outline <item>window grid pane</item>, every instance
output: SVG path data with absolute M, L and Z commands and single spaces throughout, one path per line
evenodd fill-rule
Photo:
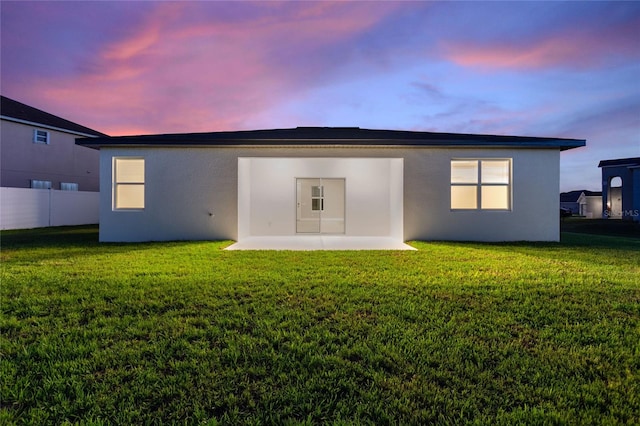
M 116 191 L 116 208 L 121 209 L 144 209 L 144 185 L 133 184 L 131 185 L 122 184 L 117 186 Z
M 509 187 L 506 185 L 493 185 L 489 186 L 481 186 L 481 208 L 484 209 L 505 210 L 509 209 Z
M 481 181 L 484 185 L 486 183 L 505 184 L 509 184 L 510 177 L 509 168 L 509 160 L 493 160 L 489 161 L 481 161 L 481 168 L 482 176 Z
M 324 211 L 324 186 L 320 185 L 320 186 L 311 186 L 312 194 L 311 193 L 312 201 L 312 211 Z
M 451 183 L 478 183 L 478 161 L 476 160 L 468 161 L 470 160 L 452 160 L 451 163 Z
M 455 185 L 451 187 L 451 209 L 477 209 L 477 185 Z
M 145 175 L 144 159 L 128 159 L 120 158 L 115 160 L 116 161 L 115 165 L 116 177 L 115 179 L 116 183 L 144 183 L 144 173 Z

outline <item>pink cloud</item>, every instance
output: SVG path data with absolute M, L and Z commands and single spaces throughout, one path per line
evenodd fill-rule
M 446 58 L 459 65 L 491 69 L 501 68 L 512 69 L 535 69 L 552 67 L 591 68 L 606 64 L 618 57 L 629 59 L 640 59 L 640 49 L 639 38 L 640 18 L 635 18 L 622 25 L 613 25 L 599 30 L 592 28 L 569 29 L 557 32 L 535 40 L 508 40 L 484 44 L 465 41 L 466 42 L 443 43 L 442 47 Z
M 310 80 L 326 78 L 339 64 L 323 57 L 323 49 L 331 49 L 367 30 L 393 11 L 398 6 L 384 3 L 373 6 L 354 3 L 303 3 L 283 5 L 279 13 L 265 13 L 241 22 L 222 22 L 194 17 L 183 4 L 160 2 L 138 29 L 117 40 L 106 44 L 82 67 L 77 75 L 39 80 L 28 91 L 56 105 L 54 110 L 88 126 L 112 135 L 137 133 L 186 132 L 221 130 L 251 127 L 251 120 L 273 106 L 275 98 L 279 102 L 286 100 L 287 94 L 306 90 Z

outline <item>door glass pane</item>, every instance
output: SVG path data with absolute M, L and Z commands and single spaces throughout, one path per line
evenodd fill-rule
M 320 213 L 321 204 L 319 204 L 319 198 L 312 198 L 315 187 L 315 193 L 320 194 L 319 190 L 321 183 L 320 179 L 310 178 L 300 178 L 296 180 L 296 233 L 320 233 Z
M 328 234 L 343 234 L 345 231 L 345 179 L 341 178 L 327 178 L 322 180 L 323 196 L 322 201 L 321 224 L 321 232 Z

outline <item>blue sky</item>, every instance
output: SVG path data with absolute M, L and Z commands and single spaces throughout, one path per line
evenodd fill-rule
M 578 138 L 587 140 L 587 147 L 561 154 L 561 190 L 601 188 L 598 160 L 640 156 L 640 2 L 209 2 L 115 2 L 1 2 L 1 94 L 112 135 L 319 126 L 356 126 L 371 128 Z

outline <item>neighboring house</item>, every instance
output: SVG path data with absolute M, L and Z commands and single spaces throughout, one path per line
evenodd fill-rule
M 0 133 L 1 139 L 0 186 L 7 187 L 85 191 L 99 191 L 99 155 L 96 151 L 74 144 L 77 137 L 103 137 L 107 135 L 3 96 L 2 95 L 0 107 L 1 128 Z
M 578 199 L 583 191 L 579 190 L 575 191 L 566 192 L 560 194 L 560 208 L 565 209 L 569 211 L 574 215 L 579 215 L 579 208 Z
M 579 199 L 578 197 L 579 212 L 578 214 L 586 218 L 602 218 L 602 192 L 586 191 L 586 190 L 581 193 Z
M 623 219 L 640 221 L 640 157 L 631 158 L 607 160 L 600 161 L 599 166 L 602 170 L 602 193 L 603 217 L 614 219 Z
M 301 127 L 290 129 L 111 137 L 77 140 L 78 145 L 100 149 L 100 178 L 101 186 L 100 241 L 122 241 L 230 239 L 239 241 L 254 236 L 294 236 L 298 234 L 334 234 L 357 237 L 382 236 L 398 240 L 559 241 L 558 192 L 560 151 L 585 146 L 585 140 L 531 137 L 497 136 L 344 128 Z
M 560 194 L 560 208 L 568 210 L 574 215 L 581 216 L 588 218 L 599 218 L 602 214 L 602 203 L 601 199 L 603 193 L 585 190 L 577 190 L 573 191 L 567 192 Z

